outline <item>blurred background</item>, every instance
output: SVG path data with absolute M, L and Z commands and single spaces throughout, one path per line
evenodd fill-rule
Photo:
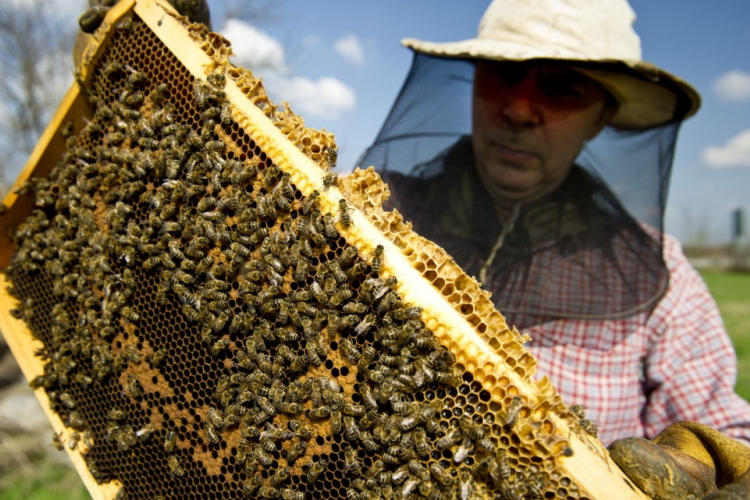
M 629 0 L 638 17 L 635 27 L 641 38 L 644 58 L 692 83 L 704 97 L 702 110 L 682 126 L 677 148 L 666 217 L 666 231 L 678 237 L 717 300 L 740 361 L 737 391 L 750 400 L 750 276 L 747 272 L 747 217 L 750 207 L 750 11 L 748 0 L 722 0 L 710 3 L 700 0 Z M 339 151 L 338 171 L 348 173 L 377 133 L 399 91 L 411 63 L 411 52 L 399 46 L 404 36 L 434 41 L 454 41 L 472 37 L 489 0 L 412 0 L 408 2 L 388 0 L 349 2 L 322 0 L 301 3 L 288 0 L 209 0 L 214 28 L 233 42 L 234 62 L 261 76 L 272 99 L 285 100 L 313 127 L 327 129 L 336 135 Z M 86 9 L 86 0 L 0 0 L 0 117 L 0 194 L 4 197 L 74 78 L 71 51 L 77 32 L 77 17 Z M 52 431 L 2 340 L 0 340 L 0 499 L 89 498 L 75 472 L 68 467 L 65 456 L 51 445 Z

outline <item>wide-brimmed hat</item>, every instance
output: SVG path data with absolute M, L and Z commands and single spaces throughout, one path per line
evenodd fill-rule
M 695 113 L 700 106 L 700 95 L 690 84 L 650 63 L 641 60 L 640 38 L 633 29 L 635 14 L 626 0 L 493 0 L 481 20 L 476 38 L 456 42 L 436 43 L 404 38 L 402 44 L 418 52 L 439 57 L 507 61 L 527 61 L 531 60 L 568 61 L 579 71 L 601 84 L 619 102 L 619 107 L 610 124 L 620 129 L 644 129 L 687 118 Z

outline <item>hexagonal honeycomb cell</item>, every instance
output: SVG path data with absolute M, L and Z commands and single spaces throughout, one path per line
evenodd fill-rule
M 442 249 L 413 233 L 399 214 L 380 209 L 389 191 L 372 170 L 359 170 L 342 181 L 325 171 L 336 162 L 333 135 L 308 128 L 286 105 L 271 104 L 259 79 L 228 62 L 229 41 L 172 13 L 160 3 L 134 2 L 135 8 L 116 20 L 82 81 L 92 115 L 83 127 L 60 126 L 67 150 L 46 176 L 31 178 L 18 186 L 19 195 L 33 197 L 34 209 L 14 231 L 15 253 L 7 272 L 20 305 L 12 311 L 43 344 L 44 371 L 30 382 L 45 390 L 52 409 L 70 431 L 66 446 L 82 454 L 92 477 L 101 485 L 117 479 L 126 498 L 280 498 L 297 500 L 319 498 L 506 498 L 583 499 L 595 497 L 567 465 L 574 455 L 593 453 L 603 469 L 611 466 L 579 410 L 566 408 L 547 379 L 534 380 L 535 361 L 517 331 L 509 329 L 487 295 Z M 192 67 L 175 54 L 186 39 L 206 59 Z M 157 35 L 154 28 L 164 22 L 172 35 Z

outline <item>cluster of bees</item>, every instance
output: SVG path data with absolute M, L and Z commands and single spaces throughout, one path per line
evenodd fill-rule
M 482 487 L 505 499 L 542 498 L 550 480 L 547 471 L 513 468 L 506 452 L 498 444 L 499 434 L 477 413 L 456 417 L 434 393 L 454 389 L 464 382 L 451 354 L 422 323 L 420 309 L 401 302 L 394 277 L 381 276 L 383 247 L 377 247 L 369 264 L 338 233 L 351 225 L 350 208 L 343 198 L 335 214 L 322 211 L 316 193 L 304 198 L 281 169 L 259 155 L 243 153 L 226 132 L 233 123 L 222 72 L 194 82 L 192 94 L 200 125 L 191 127 L 179 121 L 169 86 L 126 64 L 110 61 L 95 76 L 110 94 L 90 93 L 95 115 L 77 135 L 70 124 L 62 129 L 68 150 L 46 178 L 34 178 L 19 188 L 19 194 L 34 194 L 36 208 L 15 233 L 17 248 L 9 274 L 16 283 L 44 274 L 53 280 L 53 303 L 43 305 L 26 296 L 18 313 L 34 328 L 37 309 L 47 307 L 52 333 L 45 346 L 46 370 L 31 385 L 45 388 L 53 407 L 73 432 L 67 444 L 73 450 L 82 437 L 89 451 L 102 441 L 115 444 L 124 457 L 143 443 L 156 441 L 175 486 L 195 472 L 178 452 L 182 438 L 172 425 L 133 426 L 120 406 L 108 410 L 105 432 L 98 436 L 74 396 L 95 385 L 122 379 L 121 396 L 138 403 L 154 388 L 152 381 L 122 371 L 147 362 L 153 370 L 163 369 L 174 353 L 157 344 L 148 358 L 134 344 L 114 347 L 123 334 L 149 328 L 132 299 L 143 291 L 140 275 L 157 276 L 155 303 L 178 312 L 201 333 L 194 339 L 214 358 L 226 361 L 226 369 L 214 379 L 213 404 L 202 410 L 202 441 L 211 449 L 231 437 L 232 457 L 241 473 L 238 486 L 248 498 L 299 500 L 330 491 L 326 471 L 343 471 L 345 496 L 350 500 L 384 498 L 470 499 Z M 330 436 L 341 448 L 340 457 L 311 459 L 315 436 Z M 356 383 L 346 388 L 324 373 L 330 359 L 356 373 Z M 517 396 L 506 411 L 505 427 L 515 427 L 523 400 Z M 110 478 L 93 459 L 87 461 L 95 479 Z M 328 164 L 335 164 L 336 149 L 326 151 Z M 335 175 L 325 178 L 324 189 L 336 184 Z

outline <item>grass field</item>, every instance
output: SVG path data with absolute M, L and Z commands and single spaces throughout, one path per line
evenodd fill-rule
M 750 402 L 750 273 L 733 273 L 721 271 L 711 271 L 705 270 L 700 273 L 718 304 L 728 332 L 734 344 L 738 359 L 738 376 L 736 392 Z
M 17 455 L 15 461 L 6 461 L 0 469 L 0 500 L 91 500 L 90 496 L 79 476 L 73 468 L 52 460 L 43 453 L 37 453 L 21 457 Z

